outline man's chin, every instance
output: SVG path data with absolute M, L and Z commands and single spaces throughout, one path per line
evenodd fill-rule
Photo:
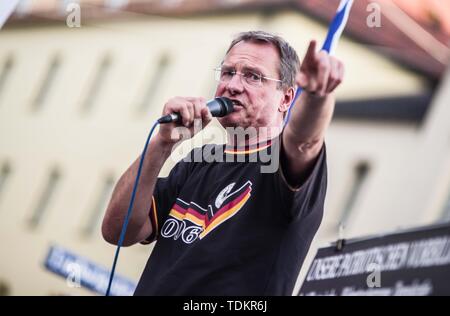
M 234 120 L 231 120 L 227 118 L 221 118 L 220 120 L 219 118 L 219 122 L 224 128 L 231 127 L 236 127 L 240 126 L 238 121 Z

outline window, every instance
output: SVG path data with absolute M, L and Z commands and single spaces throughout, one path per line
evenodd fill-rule
M 268 29 L 268 28 L 274 20 L 276 16 L 278 13 L 277 11 L 270 8 L 263 10 L 261 13 L 260 28 L 264 30 L 264 29 Z
M 4 281 L 5 280 L 0 280 L 0 296 L 7 296 L 11 295 L 11 290 L 8 282 Z
M 216 90 L 217 90 L 218 83 L 215 79 L 214 77 L 214 73 L 213 69 L 219 67 L 224 58 L 224 52 L 226 51 L 227 47 L 222 47 L 222 48 L 218 53 L 213 64 L 208 68 L 206 77 L 207 79 L 205 87 L 206 87 L 205 91 L 205 95 L 208 99 L 213 98 L 214 98 Z
M 99 95 L 105 78 L 111 65 L 111 58 L 109 55 L 105 55 L 102 59 L 98 66 L 97 70 L 92 81 L 89 86 L 89 89 L 83 102 L 82 103 L 82 107 L 81 109 L 82 113 L 86 113 L 90 111 L 95 103 Z
M 33 213 L 29 220 L 29 226 L 32 228 L 36 228 L 40 224 L 45 213 L 48 208 L 51 201 L 55 193 L 57 187 L 60 181 L 61 176 L 59 170 L 55 167 L 50 173 L 47 182 L 43 191 L 37 203 Z
M 90 213 L 88 219 L 86 223 L 82 229 L 82 234 L 84 237 L 88 237 L 92 235 L 96 231 L 99 226 L 100 220 L 107 206 L 111 196 L 115 182 L 113 176 L 109 175 L 104 180 L 102 187 Z
M 444 222 L 450 222 L 450 192 L 448 193 L 447 199 L 444 206 L 442 219 L 443 219 Z
M 352 214 L 354 207 L 354 205 L 367 178 L 370 169 L 368 162 L 362 162 L 357 164 L 354 170 L 353 183 L 350 190 L 345 204 L 342 213 L 341 220 L 339 224 L 339 228 L 344 229 L 349 220 Z
M 10 172 L 10 167 L 9 163 L 5 162 L 1 167 L 0 174 L 0 197 L 4 188 L 8 178 L 9 178 Z
M 2 92 L 5 86 L 7 80 L 10 74 L 11 70 L 13 66 L 13 58 L 10 54 L 10 56 L 8 56 L 1 67 L 0 74 L 0 93 Z
M 39 110 L 42 107 L 49 92 L 52 84 L 55 79 L 56 74 L 60 66 L 60 60 L 59 56 L 55 55 L 52 59 L 50 63 L 44 78 L 32 105 L 32 110 L 35 111 Z
M 139 104 L 137 109 L 139 113 L 145 113 L 147 110 L 158 91 L 161 83 L 167 72 L 170 61 L 169 54 L 163 54 L 160 58 L 158 62 L 157 66 L 149 81 L 149 83 L 142 99 Z

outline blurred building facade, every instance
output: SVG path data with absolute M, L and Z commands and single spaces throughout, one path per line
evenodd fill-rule
M 68 27 L 66 8 L 72 1 L 22 1 L 14 15 L 0 33 L 0 192 L 0 252 L 0 294 L 23 295 L 91 295 L 85 288 L 69 288 L 65 280 L 45 270 L 42 264 L 51 244 L 60 245 L 108 268 L 113 260 L 114 247 L 102 241 L 100 223 L 115 182 L 140 153 L 151 124 L 160 116 L 165 100 L 176 95 L 212 97 L 215 89 L 213 68 L 219 64 L 232 37 L 240 31 L 259 29 L 280 34 L 294 46 L 302 58 L 310 39 L 325 39 L 329 18 L 337 7 L 337 1 L 212 1 L 207 6 L 205 1 L 77 1 L 81 7 L 81 27 Z M 346 65 L 346 79 L 338 93 L 335 117 L 327 135 L 329 182 L 324 219 L 297 283 L 296 292 L 315 249 L 341 237 L 349 238 L 381 233 L 450 220 L 450 112 L 450 73 L 446 68 L 449 38 L 445 28 L 437 30 L 411 18 L 431 39 L 427 39 L 432 51 L 423 49 L 422 37 L 413 39 L 388 18 L 395 10 L 383 16 L 381 28 L 369 28 L 366 24 L 368 2 L 360 1 L 352 13 L 348 31 L 339 44 L 337 53 Z M 139 245 L 122 250 L 117 272 L 137 281 L 153 246 Z M 166 175 L 174 163 L 173 159 L 167 162 L 161 173 Z M 202 144 L 201 134 L 185 146 Z M 211 142 L 222 142 L 223 138 L 218 134 Z

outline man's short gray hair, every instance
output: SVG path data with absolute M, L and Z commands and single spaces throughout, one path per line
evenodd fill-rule
M 267 43 L 276 47 L 280 55 L 280 65 L 278 70 L 281 82 L 281 88 L 286 89 L 291 87 L 296 88 L 295 82 L 296 76 L 300 66 L 300 62 L 296 52 L 284 39 L 279 36 L 262 31 L 249 31 L 247 32 L 243 32 L 238 34 L 231 43 L 226 53 L 228 53 L 236 44 L 242 41 L 246 42 Z

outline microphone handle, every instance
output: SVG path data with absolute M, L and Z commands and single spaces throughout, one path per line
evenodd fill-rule
M 214 99 L 207 102 L 207 106 L 211 113 L 215 117 L 220 117 L 224 116 L 233 111 L 233 105 L 231 100 L 227 98 L 223 97 L 219 97 Z M 181 115 L 178 113 L 172 113 L 161 117 L 157 122 L 161 124 L 166 123 L 177 122 L 181 122 Z
M 167 115 L 166 115 L 158 119 L 158 123 L 160 124 L 169 123 L 175 122 L 176 123 L 181 121 L 181 116 L 177 113 L 172 113 Z

